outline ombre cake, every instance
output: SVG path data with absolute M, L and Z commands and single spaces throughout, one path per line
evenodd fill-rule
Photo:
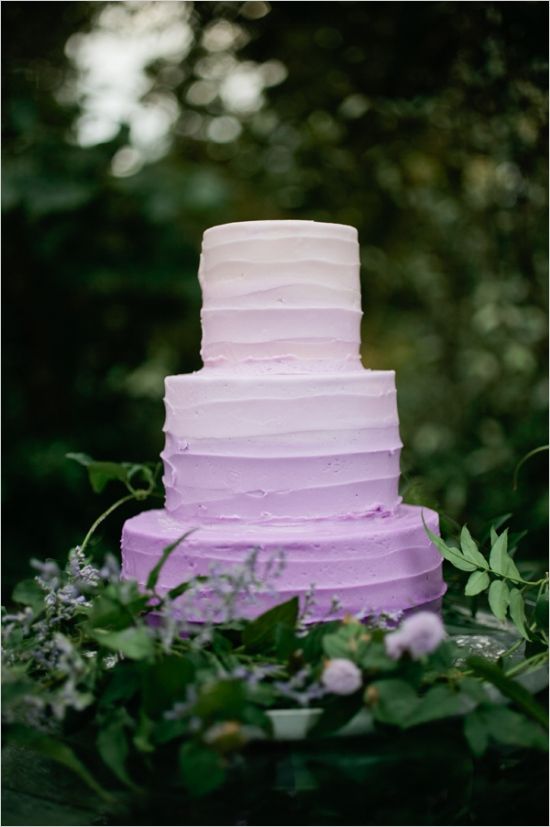
M 402 504 L 398 493 L 400 442 L 394 372 L 363 369 L 359 356 L 361 308 L 357 230 L 349 226 L 309 221 L 255 221 L 215 226 L 204 233 L 199 273 L 203 297 L 202 369 L 193 374 L 166 377 L 164 471 L 165 509 L 145 512 L 125 522 L 122 538 L 123 574 L 143 584 L 165 548 L 189 529 L 195 529 L 172 554 L 161 571 L 159 589 L 167 590 L 189 578 L 242 563 L 254 549 L 260 566 L 282 552 L 285 566 L 275 583 L 260 589 L 255 602 L 242 608 L 244 614 L 253 615 L 295 594 L 303 600 L 314 586 L 313 621 L 334 615 L 334 598 L 341 605 L 336 614 L 406 610 L 437 601 L 445 591 L 441 556 L 428 540 L 421 516 L 433 532 L 438 532 L 438 516 L 432 511 Z

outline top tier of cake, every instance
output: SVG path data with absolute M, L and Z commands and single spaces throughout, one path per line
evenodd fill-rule
M 199 272 L 203 301 L 201 317 L 203 332 L 201 354 L 206 367 L 241 369 L 259 369 L 276 372 L 340 370 L 360 367 L 359 354 L 361 311 L 359 249 L 356 229 L 350 226 L 312 221 L 252 221 L 227 224 L 211 228 L 204 233 Z

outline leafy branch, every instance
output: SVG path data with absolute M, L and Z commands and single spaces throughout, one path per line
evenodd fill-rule
M 87 469 L 94 490 L 101 491 L 112 480 L 123 484 L 128 490 L 93 523 L 80 548 L 71 550 L 64 569 L 54 561 L 31 561 L 37 576 L 19 583 L 12 596 L 16 609 L 3 615 L 3 713 L 8 741 L 46 756 L 71 769 L 106 803 L 150 795 L 151 790 L 162 788 L 167 776 L 189 796 L 207 796 L 227 781 L 233 769 L 246 760 L 243 751 L 249 741 L 272 736 L 276 712 L 289 707 L 315 709 L 319 716 L 310 734 L 317 739 L 336 732 L 360 714 L 367 717 L 374 728 L 408 730 L 444 721 L 461 729 L 472 752 L 479 757 L 491 743 L 545 750 L 547 717 L 531 693 L 514 677 L 543 663 L 548 654 L 542 652 L 544 610 L 548 605 L 548 581 L 524 579 L 512 558 L 508 530 L 490 532 L 491 551 L 484 555 L 465 526 L 456 549 L 426 529 L 443 556 L 468 575 L 466 594 L 488 593 L 490 604 L 504 616 L 508 613 L 535 650 L 508 671 L 487 659 L 462 657 L 465 649 L 447 637 L 440 617 L 426 611 L 405 619 L 384 612 L 362 621 L 353 617 L 306 625 L 308 613 L 295 596 L 249 620 L 243 594 L 255 601 L 281 563 L 276 557 L 261 569 L 257 549 L 239 566 L 196 576 L 169 589 L 162 586 L 162 568 L 192 532 L 185 533 L 152 560 L 150 574 L 140 583 L 120 576 L 118 561 L 109 554 L 98 569 L 83 553 L 97 527 L 124 502 L 156 496 L 157 472 L 153 466 L 96 462 L 81 454 L 71 457 Z M 500 692 L 498 700 L 486 689 L 489 682 Z M 506 609 L 502 612 L 503 592 L 507 592 Z
M 502 621 L 508 616 L 524 640 L 531 640 L 535 635 L 544 639 L 546 635 L 541 627 L 544 613 L 544 604 L 548 607 L 548 574 L 537 580 L 526 580 L 521 574 L 510 553 L 508 528 L 498 534 L 494 527 L 490 529 L 490 549 L 488 559 L 482 552 L 465 525 L 460 532 L 460 546 L 451 546 L 430 530 L 424 520 L 424 528 L 429 538 L 445 559 L 458 570 L 469 573 L 464 592 L 466 596 L 473 597 L 486 591 L 490 608 L 496 618 Z M 537 590 L 537 596 L 534 613 L 530 621 L 527 620 L 525 595 Z
M 115 502 L 96 519 L 86 534 L 80 546 L 81 550 L 85 550 L 92 536 L 103 521 L 122 505 L 133 500 L 141 502 L 151 497 L 162 497 L 158 484 L 161 466 L 159 462 L 155 464 L 121 463 L 95 460 L 83 453 L 69 453 L 65 456 L 86 468 L 91 486 L 95 493 L 101 493 L 109 482 L 114 481 L 120 482 L 125 486 L 129 493 Z

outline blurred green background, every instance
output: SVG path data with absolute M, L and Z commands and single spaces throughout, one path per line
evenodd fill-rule
M 396 368 L 402 437 L 405 499 L 434 505 L 479 533 L 495 515 L 513 511 L 513 528 L 530 530 L 521 555 L 543 557 L 547 515 L 547 459 L 540 453 L 522 467 L 516 492 L 511 485 L 515 465 L 528 451 L 547 442 L 546 287 L 547 243 L 547 5 L 543 3 L 362 3 L 12 2 L 3 4 L 4 266 L 4 584 L 26 574 L 28 557 L 61 556 L 78 541 L 97 514 L 118 496 L 113 484 L 100 497 L 91 494 L 83 469 L 64 459 L 67 451 L 83 451 L 99 459 L 153 461 L 162 448 L 163 376 L 199 368 L 200 296 L 196 274 L 201 233 L 213 223 L 266 218 L 306 218 L 354 224 L 360 233 L 364 306 L 363 357 L 368 368 Z M 107 546 L 116 547 L 122 519 L 139 509 L 130 505 L 104 529 Z

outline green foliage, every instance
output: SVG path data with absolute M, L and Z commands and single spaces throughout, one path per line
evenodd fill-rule
M 120 654 L 125 657 L 135 660 L 151 659 L 154 653 L 154 647 L 153 640 L 145 628 L 127 628 L 117 632 L 105 632 L 99 629 L 94 631 L 93 635 L 95 639 L 100 645 Z
M 213 750 L 194 742 L 187 742 L 182 745 L 179 752 L 179 765 L 184 783 L 191 795 L 202 796 L 214 790 L 224 782 L 225 773 L 220 755 Z
M 270 652 L 277 640 L 277 636 L 282 628 L 287 627 L 294 628 L 298 619 L 299 603 L 297 596 L 265 612 L 245 627 L 242 636 L 243 644 L 251 651 Z
M 484 659 L 473 656 L 468 658 L 467 664 L 474 673 L 490 682 L 506 696 L 514 701 L 530 716 L 544 727 L 548 727 L 548 714 L 532 697 L 530 693 L 520 684 L 510 678 L 498 667 L 488 662 Z
M 26 579 L 18 583 L 14 589 L 12 595 L 12 600 L 16 603 L 29 607 L 35 612 L 39 612 L 43 604 L 43 591 L 38 584 L 35 579 Z
M 126 764 L 129 753 L 129 745 L 126 729 L 133 727 L 133 720 L 124 708 L 113 708 L 102 722 L 96 741 L 98 752 L 101 758 L 118 779 L 135 791 L 138 789 L 129 777 Z
M 80 549 L 71 551 L 65 571 L 50 562 L 36 563 L 37 578 L 19 583 L 13 594 L 23 611 L 4 617 L 3 706 L 8 744 L 23 745 L 72 770 L 109 805 L 125 791 L 144 802 L 159 782 L 155 768 L 164 768 L 160 778 L 193 800 L 203 799 L 230 781 L 257 738 L 269 738 L 274 731 L 270 711 L 291 705 L 321 709 L 321 714 L 308 735 L 318 741 L 339 732 L 359 714 L 370 715 L 376 733 L 403 732 L 439 725 L 462 726 L 465 739 L 474 755 L 481 756 L 492 742 L 520 749 L 546 749 L 547 715 L 533 695 L 500 666 L 484 658 L 469 657 L 460 665 L 457 648 L 449 640 L 435 645 L 420 658 L 390 656 L 386 641 L 394 632 L 383 614 L 369 626 L 351 618 L 303 628 L 296 597 L 251 620 L 222 620 L 215 624 L 189 624 L 167 595 L 158 592 L 158 576 L 174 546 L 167 547 L 141 591 L 133 581 L 121 581 L 111 564 L 96 570 Z M 502 539 L 493 536 L 498 552 L 489 563 L 473 552 L 474 541 L 464 529 L 460 554 L 474 556 L 480 572 L 504 584 L 491 567 L 494 562 L 511 577 Z M 323 677 L 328 666 L 353 663 L 362 681 L 350 694 Z M 188 581 L 180 597 L 216 586 L 215 576 Z M 509 598 L 514 619 L 521 631 L 521 606 L 513 588 Z M 315 778 L 305 766 L 297 772 L 302 784 L 317 785 Z M 488 682 L 501 694 L 494 700 L 484 689 Z M 355 776 L 361 770 L 357 759 L 346 769 Z M 155 621 L 148 617 L 148 606 L 154 598 Z M 56 732 L 50 731 L 51 712 L 57 720 Z M 502 696 L 511 703 L 511 708 L 502 708 Z
M 509 604 L 509 588 L 505 581 L 499 580 L 493 580 L 489 588 L 488 597 L 489 605 L 494 615 L 500 620 L 504 620 L 505 619 Z
M 491 739 L 502 744 L 517 746 L 545 748 L 547 741 L 547 736 L 543 730 L 531 722 L 526 721 L 514 711 L 503 707 L 491 707 L 482 705 L 466 716 L 464 723 L 464 732 L 473 753 L 477 756 L 481 756 L 487 748 Z
M 160 464 L 139 464 L 115 462 L 97 461 L 85 454 L 79 453 L 68 453 L 65 457 L 75 461 L 87 469 L 91 485 L 95 493 L 101 493 L 109 481 L 119 481 L 123 483 L 131 494 L 135 494 L 139 500 L 141 494 L 150 495 L 156 486 L 156 478 L 160 469 Z M 141 483 L 136 489 L 136 480 Z
M 485 571 L 476 571 L 470 575 L 470 576 L 465 587 L 465 596 L 474 596 L 486 590 L 491 582 L 488 573 Z
M 10 742 L 21 745 L 46 757 L 66 767 L 72 771 L 87 785 L 104 800 L 112 802 L 112 796 L 98 783 L 75 753 L 67 744 L 27 726 L 20 724 L 14 724 L 9 727 L 7 735 Z
M 152 569 L 147 578 L 146 587 L 149 590 L 155 591 L 156 586 L 162 569 L 168 558 L 183 541 L 188 537 L 191 532 L 189 530 L 171 544 L 164 549 L 158 563 Z
M 527 640 L 533 640 L 542 646 L 548 657 L 548 608 L 547 604 L 548 586 L 548 575 L 538 580 L 528 580 L 523 578 L 511 554 L 517 547 L 520 537 L 516 536 L 514 546 L 510 548 L 508 528 L 498 534 L 495 526 L 491 527 L 489 534 L 490 546 L 487 559 L 471 536 L 465 525 L 462 529 L 460 539 L 460 547 L 451 546 L 432 532 L 424 523 L 426 533 L 445 559 L 457 569 L 464 572 L 470 572 L 463 593 L 468 597 L 474 597 L 486 592 L 489 606 L 497 619 L 503 622 L 508 615 L 521 636 Z M 526 599 L 529 599 L 533 607 L 528 618 L 526 611 Z M 508 514 L 501 517 L 500 526 L 512 515 Z M 533 600 L 536 591 L 537 597 Z

